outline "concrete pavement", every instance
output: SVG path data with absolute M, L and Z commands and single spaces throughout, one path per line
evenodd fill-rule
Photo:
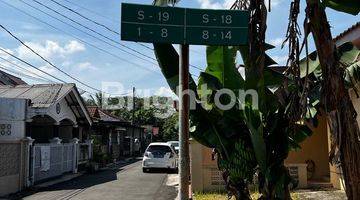
M 175 175 L 169 175 L 165 172 L 147 173 L 142 173 L 141 163 L 139 160 L 138 162 L 122 167 L 115 167 L 95 174 L 85 175 L 76 179 L 50 187 L 22 198 L 26 200 L 63 200 L 67 199 L 82 200 L 171 200 L 176 198 L 176 184 L 166 184 L 169 183 L 168 176 L 172 177 Z

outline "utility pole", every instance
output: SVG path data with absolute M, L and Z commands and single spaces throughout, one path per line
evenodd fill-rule
M 190 168 L 189 145 L 189 100 L 190 100 L 188 92 L 189 86 L 189 45 L 187 44 L 180 45 L 181 50 L 180 54 L 179 79 L 179 140 L 180 146 L 179 150 L 180 154 L 179 163 L 179 174 L 180 178 L 179 191 L 179 200 L 189 200 L 189 188 Z
M 176 8 L 167 7 L 169 2 L 176 3 L 178 0 L 159 0 L 154 2 L 155 6 L 122 3 L 122 28 L 121 39 L 127 41 L 143 42 L 152 43 L 160 49 L 163 48 L 156 43 L 176 44 L 180 44 L 181 50 L 179 62 L 179 139 L 180 146 L 179 173 L 180 178 L 179 197 L 180 200 L 189 200 L 190 166 L 189 143 L 189 113 L 190 97 L 188 93 L 189 85 L 189 44 L 206 45 L 235 46 L 247 44 L 248 40 L 248 29 L 249 13 L 246 11 L 237 12 L 210 10 L 204 10 L 185 8 Z M 220 19 L 224 14 L 228 15 L 232 19 L 239 18 L 239 20 L 228 20 L 227 23 L 220 23 L 215 20 L 204 20 L 204 16 L 213 16 L 213 19 Z M 233 9 L 239 9 L 242 7 L 247 7 L 250 0 L 239 0 L 235 2 Z M 237 33 L 225 38 L 218 33 L 228 29 L 228 33 L 235 32 Z M 152 20 L 153 16 L 157 16 L 159 12 L 168 14 L 160 16 L 160 20 Z M 159 61 L 166 56 L 166 52 L 157 51 L 156 47 L 154 50 L 160 53 Z M 155 32 L 148 29 L 148 25 L 154 27 Z M 199 12 L 204 14 L 200 17 Z M 165 66 L 169 68 L 174 66 Z M 200 27 L 193 27 L 195 25 Z
M 132 127 L 131 143 L 131 154 L 133 157 L 134 149 L 134 139 L 135 123 L 135 118 L 134 120 L 135 114 L 135 106 L 136 108 L 135 99 L 135 95 L 136 89 L 137 88 L 133 87 L 132 98 L 132 123 L 131 121 Z

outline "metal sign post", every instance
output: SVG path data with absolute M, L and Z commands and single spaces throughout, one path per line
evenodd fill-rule
M 238 46 L 247 44 L 248 38 L 248 24 L 250 15 L 248 11 L 228 10 L 215 10 L 195 9 L 168 7 L 161 7 L 145 5 L 122 3 L 122 19 L 121 40 L 154 43 L 159 43 L 180 44 L 179 81 L 179 97 L 180 101 L 179 110 L 179 131 L 180 153 L 179 169 L 180 179 L 179 200 L 189 200 L 189 195 L 190 162 L 189 149 L 189 95 L 187 91 L 189 88 L 189 44 L 206 45 Z
M 131 4 L 122 3 L 122 22 L 121 36 L 122 40 L 141 42 L 158 43 L 183 44 L 212 45 L 223 45 L 227 46 L 247 44 L 248 39 L 248 29 L 249 11 L 226 10 L 192 9 L 185 8 L 167 7 L 161 7 L 145 5 Z
M 189 190 L 190 168 L 189 145 L 189 93 L 187 92 L 189 88 L 189 45 L 185 44 L 180 46 L 180 53 L 179 80 L 179 125 L 179 140 L 180 146 L 179 153 L 180 151 L 179 166 L 180 181 L 179 186 L 179 200 L 185 200 L 189 199 Z

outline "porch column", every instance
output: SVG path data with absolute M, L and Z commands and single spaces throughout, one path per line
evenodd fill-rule
M 75 138 L 74 137 L 71 141 L 72 144 L 73 142 L 73 173 L 77 173 L 78 171 L 78 158 L 79 160 L 78 156 L 79 148 L 78 142 L 79 144 L 79 139 Z
M 91 139 L 88 139 L 84 142 L 86 142 L 87 145 L 88 143 L 88 147 L 89 159 L 92 159 L 93 157 L 93 141 L 95 140 Z
M 32 130 L 31 125 L 32 119 L 29 119 L 25 121 L 25 135 L 26 137 L 30 137 L 31 139 L 32 134 Z
M 80 138 L 79 135 L 80 137 L 79 130 L 79 126 L 78 125 L 74 125 L 72 129 L 72 137 L 75 138 Z
M 111 150 L 112 142 L 112 132 L 110 128 L 108 135 L 109 136 L 108 139 L 108 151 L 110 155 L 112 154 Z
M 55 138 L 59 138 L 59 133 L 60 123 L 55 123 L 53 126 L 53 137 Z
M 28 187 L 32 186 L 34 183 L 34 168 L 35 164 L 34 155 L 33 144 L 35 140 L 30 137 L 27 137 L 22 140 L 24 144 L 25 150 L 25 162 L 24 166 L 25 172 L 25 186 Z
M 132 157 L 134 154 L 134 127 L 132 127 L 131 131 L 132 131 L 130 139 L 130 156 Z
M 54 124 L 53 127 L 53 138 L 49 140 L 50 143 L 57 144 L 61 144 L 62 139 L 59 138 L 59 133 L 60 123 L 58 122 Z
M 120 131 L 116 131 L 117 135 L 117 144 L 120 145 Z

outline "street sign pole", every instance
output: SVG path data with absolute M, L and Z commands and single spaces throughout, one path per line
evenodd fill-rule
M 190 99 L 188 90 L 189 88 L 189 44 L 181 44 L 180 47 L 180 57 L 179 76 L 180 74 L 179 81 L 179 110 L 180 108 L 179 117 L 179 140 L 180 146 L 179 150 L 180 154 L 179 163 L 179 174 L 180 178 L 179 191 L 178 195 L 180 200 L 189 200 L 189 188 L 190 168 L 189 145 L 189 103 Z
M 122 3 L 122 25 L 121 36 L 122 40 L 151 43 L 181 44 L 179 68 L 179 136 L 180 148 L 179 171 L 180 177 L 179 200 L 189 200 L 190 167 L 189 144 L 189 111 L 190 99 L 188 90 L 189 88 L 189 44 L 204 45 L 210 45 L 233 46 L 246 45 L 248 41 L 248 24 L 250 15 L 249 11 L 220 10 L 210 10 L 168 7 L 151 6 L 145 5 Z

